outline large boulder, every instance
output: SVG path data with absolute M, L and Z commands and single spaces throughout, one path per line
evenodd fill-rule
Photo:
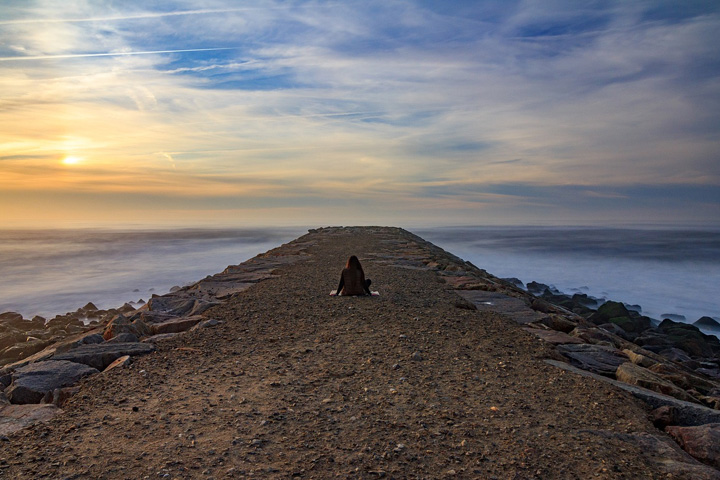
M 12 376 L 12 382 L 6 393 L 12 403 L 17 404 L 39 403 L 45 395 L 52 392 L 56 389 L 71 386 L 84 377 L 98 372 L 98 370 L 83 364 L 66 361 L 49 360 L 31 364 L 17 369 Z
M 720 354 L 720 342 L 716 336 L 703 334 L 696 326 L 667 319 L 663 319 L 657 329 L 667 336 L 670 343 L 678 348 L 683 350 L 694 357 L 712 357 Z
M 711 317 L 707 316 L 703 316 L 695 322 L 694 321 L 693 325 L 699 328 L 713 331 L 720 332 L 720 322 Z
M 628 361 L 627 356 L 619 350 L 609 347 L 601 345 L 581 344 L 566 344 L 557 346 L 558 351 L 570 360 L 570 363 L 584 370 L 610 377 L 614 377 L 616 371 L 619 366 Z
M 687 427 L 671 426 L 667 427 L 666 431 L 680 444 L 683 449 L 695 458 L 704 463 L 712 466 L 716 468 L 720 468 L 720 423 L 713 423 L 704 425 Z
M 82 345 L 74 349 L 64 353 L 54 355 L 51 360 L 68 361 L 86 365 L 101 371 L 117 359 L 125 355 L 134 356 L 144 355 L 155 351 L 155 346 L 151 344 L 141 343 L 117 343 L 108 342 L 100 344 Z
M 633 334 L 639 334 L 652 326 L 649 318 L 642 316 L 633 311 L 628 310 L 626 306 L 620 302 L 608 301 L 599 307 L 597 311 L 590 316 L 589 320 L 598 325 L 609 323 L 613 323 L 619 326 L 626 332 Z
M 671 382 L 666 380 L 649 370 L 631 362 L 627 362 L 617 367 L 616 374 L 617 380 L 633 385 L 639 386 L 654 391 L 668 395 L 681 400 L 693 402 L 699 402 L 698 400 Z

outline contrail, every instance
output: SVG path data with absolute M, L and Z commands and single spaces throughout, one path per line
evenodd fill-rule
M 219 47 L 215 48 L 185 49 L 166 50 L 144 51 L 116 52 L 99 53 L 77 54 L 38 55 L 30 56 L 0 57 L 0 61 L 19 61 L 32 60 L 55 59 L 75 58 L 94 57 L 104 57 L 121 56 L 142 55 L 155 54 L 174 53 L 197 52 L 215 51 L 230 50 L 240 48 L 238 47 Z
M 191 15 L 200 15 L 222 13 L 229 13 L 256 10 L 280 10 L 293 8 L 292 4 L 287 6 L 244 7 L 220 9 L 204 9 L 170 12 L 158 12 L 121 15 L 101 17 L 79 18 L 50 18 L 30 19 L 0 20 L 0 25 L 30 24 L 43 23 L 75 23 L 105 21 L 130 20 L 139 19 Z M 322 5 L 323 8 L 331 7 L 341 5 L 340 1 Z
M 23 19 L 0 21 L 0 25 L 26 24 L 43 23 L 77 23 L 86 22 L 105 21 L 128 20 L 150 18 L 156 18 L 172 16 L 207 14 L 220 13 L 229 13 L 250 10 L 254 7 L 246 7 L 244 8 L 214 9 L 195 10 L 171 12 L 146 13 L 131 15 L 122 15 L 101 17 L 81 18 L 55 18 L 33 19 Z

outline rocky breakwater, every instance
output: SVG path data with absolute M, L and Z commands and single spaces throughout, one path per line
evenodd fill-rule
M 609 301 L 600 305 L 586 295 L 562 296 L 545 288 L 538 290 L 539 284 L 524 286 L 514 279 L 501 279 L 406 231 L 399 230 L 399 238 L 384 239 L 393 252 L 370 256 L 376 263 L 411 269 L 433 270 L 461 296 L 456 307 L 496 312 L 511 318 L 540 340 L 553 346 L 556 354 L 546 361 L 552 365 L 614 385 L 647 402 L 650 416 L 658 428 L 666 433 L 651 437 L 627 435 L 623 440 L 639 445 L 661 458 L 670 474 L 686 475 L 690 471 L 693 478 L 720 478 L 720 447 L 720 343 L 715 336 L 705 334 L 696 326 L 665 319 L 659 324 L 616 302 Z M 677 451 L 678 444 L 695 459 L 712 468 L 708 470 L 688 466 L 687 457 Z M 673 438 L 677 444 L 668 445 L 669 438 Z M 611 435 L 606 432 L 593 432 L 598 435 Z
M 240 264 L 227 267 L 224 271 L 182 288 L 174 288 L 172 292 L 165 295 L 153 295 L 150 300 L 138 309 L 128 303 L 117 309 L 101 310 L 91 303 L 73 312 L 58 316 L 50 320 L 38 317 L 29 320 L 14 312 L 0 313 L 0 438 L 4 438 L 7 434 L 48 419 L 59 413 L 64 402 L 78 391 L 76 384 L 87 377 L 115 368 L 128 365 L 134 357 L 154 353 L 156 343 L 190 330 L 218 325 L 209 310 L 254 284 L 273 277 L 273 271 L 282 265 L 296 261 L 303 256 L 304 241 L 296 240 Z

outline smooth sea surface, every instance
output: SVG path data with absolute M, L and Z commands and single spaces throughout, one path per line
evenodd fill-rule
M 643 314 L 658 320 L 670 315 L 682 315 L 687 323 L 693 323 L 704 315 L 720 320 L 720 230 L 677 229 L 582 228 L 546 227 L 459 227 L 412 230 L 416 234 L 498 277 L 504 278 L 515 277 L 526 283 L 535 281 L 552 286 L 565 293 L 585 293 L 592 296 L 641 306 Z
M 100 309 L 119 307 L 128 302 L 147 301 L 152 294 L 165 294 L 174 286 L 183 286 L 224 270 L 229 265 L 235 265 L 306 233 L 306 229 L 227 229 L 221 230 L 191 229 L 158 231 L 66 230 L 30 230 L 0 231 L 0 312 L 15 311 L 30 319 L 37 314 L 49 319 L 58 314 L 74 311 L 91 301 Z
M 533 227 L 442 227 L 410 230 L 427 240 L 499 277 L 516 277 L 524 283 L 535 281 L 550 285 L 565 293 L 583 292 L 598 298 L 615 300 L 642 307 L 642 313 L 656 319 L 669 315 L 682 315 L 689 324 L 706 315 L 720 320 L 720 230 L 696 230 Z M 271 229 L 189 229 L 156 231 L 66 230 L 0 231 L 0 312 L 15 311 L 28 318 L 38 314 L 48 318 L 78 309 L 90 301 L 100 308 L 110 308 L 167 293 L 171 287 L 188 285 L 307 233 L 305 228 Z M 382 290 L 382 279 L 373 279 Z

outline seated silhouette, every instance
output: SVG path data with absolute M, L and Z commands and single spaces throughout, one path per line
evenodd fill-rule
M 354 295 L 371 295 L 369 288 L 371 284 L 371 280 L 366 278 L 362 267 L 357 257 L 354 255 L 350 256 L 344 269 L 342 270 L 340 282 L 335 295 L 349 296 Z

